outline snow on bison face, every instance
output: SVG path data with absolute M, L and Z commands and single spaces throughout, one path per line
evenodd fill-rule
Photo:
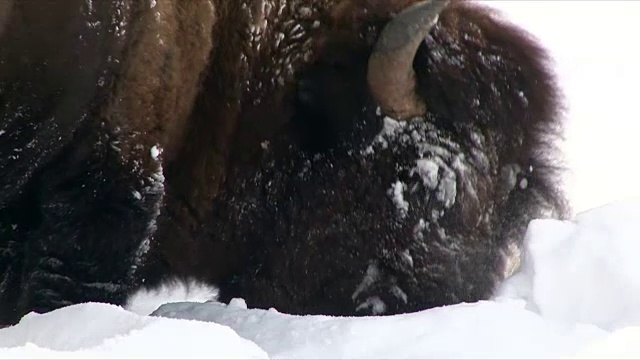
M 283 312 L 358 315 L 398 313 L 487 298 L 504 275 L 508 255 L 519 246 L 528 222 L 535 217 L 564 214 L 564 200 L 557 188 L 556 155 L 551 146 L 560 128 L 560 97 L 544 51 L 527 33 L 477 4 L 462 1 L 370 0 L 216 0 L 19 2 L 14 0 L 0 7 L 0 231 L 0 321 L 11 323 L 30 310 L 43 311 L 88 300 L 121 304 L 133 288 L 154 285 L 168 276 L 192 276 L 220 286 L 222 301 L 243 296 L 250 307 L 274 307 Z
M 219 280 L 222 301 L 242 296 L 249 305 L 300 314 L 314 313 L 345 315 L 393 314 L 488 298 L 507 271 L 507 257 L 520 245 L 528 223 L 532 218 L 563 214 L 563 200 L 558 191 L 550 143 L 558 129 L 558 94 L 552 74 L 548 72 L 545 53 L 527 34 L 478 5 L 460 2 L 423 1 L 410 6 L 384 24 L 362 22 L 355 32 L 352 24 L 338 24 L 323 35 L 315 57 L 299 75 L 291 128 L 284 135 L 266 138 L 258 160 L 231 165 L 222 195 L 214 202 L 214 220 L 210 230 L 212 241 L 219 242 L 220 249 L 237 247 L 237 265 Z

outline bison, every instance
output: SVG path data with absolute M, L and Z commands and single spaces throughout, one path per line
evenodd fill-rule
M 7 1 L 0 6 L 0 229 L 0 322 L 13 323 L 29 311 L 43 312 L 78 302 L 95 301 L 123 304 L 131 292 L 175 276 L 194 278 L 219 286 L 221 302 L 240 296 L 251 306 L 299 314 L 359 315 L 402 313 L 466 301 L 486 299 L 503 278 L 509 254 L 520 246 L 528 221 L 543 216 L 564 217 L 567 207 L 559 186 L 559 155 L 553 146 L 561 132 L 561 94 L 544 49 L 529 34 L 486 7 L 466 1 L 424 0 L 217 0 Z

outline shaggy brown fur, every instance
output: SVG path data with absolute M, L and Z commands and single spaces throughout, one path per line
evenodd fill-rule
M 204 70 L 209 63 L 215 10 L 209 0 L 179 1 L 76 1 L 9 1 L 1 7 L 0 72 L 0 208 L 0 322 L 13 322 L 29 310 L 46 311 L 67 304 L 91 300 L 121 303 L 126 296 L 139 259 L 156 229 L 156 220 L 163 205 L 164 190 L 160 159 L 174 159 Z
M 373 45 L 388 19 L 417 0 L 215 0 L 22 2 L 13 0 L 0 7 L 0 220 L 0 322 L 13 323 L 29 310 L 44 311 L 87 300 L 121 303 L 131 289 L 142 284 L 152 286 L 166 276 L 192 276 L 220 285 L 223 297 L 244 296 L 251 305 L 298 313 L 358 314 L 402 312 L 488 297 L 503 272 L 504 253 L 511 243 L 520 241 L 527 222 L 548 209 L 561 213 L 564 205 L 555 187 L 556 175 L 545 143 L 554 139 L 559 116 L 558 93 L 543 50 L 523 32 L 480 7 L 460 2 L 450 4 L 414 59 L 419 93 L 429 106 L 423 119 L 379 136 L 385 122 L 367 88 L 366 65 Z M 433 185 L 416 166 L 417 160 L 430 160 L 440 166 Z M 405 214 L 388 192 L 396 182 L 409 205 Z M 446 193 L 453 181 L 457 193 Z

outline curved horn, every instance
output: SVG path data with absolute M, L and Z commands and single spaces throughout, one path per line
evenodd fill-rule
M 418 48 L 421 43 L 435 24 L 441 11 L 446 7 L 448 0 L 427 0 L 415 4 L 402 11 L 386 24 L 378 40 L 369 59 L 367 78 L 371 94 L 381 107 L 382 112 L 399 120 L 403 120 L 422 115 L 426 112 L 426 105 L 418 96 L 415 91 L 416 85 L 416 77 L 413 67 L 413 61 Z

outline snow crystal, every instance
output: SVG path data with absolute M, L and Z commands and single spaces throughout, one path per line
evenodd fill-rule
M 400 253 L 401 256 L 403 260 L 407 265 L 410 269 L 411 268 L 414 266 L 413 256 L 412 258 L 410 251 L 408 249 Z M 424 226 L 424 222 L 421 218 L 421 222 L 422 226 Z
M 312 16 L 313 14 L 313 12 L 310 7 L 303 6 L 298 9 L 298 13 L 301 18 L 308 18 Z
M 374 262 L 370 262 L 366 271 L 365 275 L 363 279 L 356 289 L 352 295 L 352 299 L 354 300 L 364 291 L 365 291 L 378 281 L 380 274 L 376 264 Z
M 147 180 L 150 184 L 145 187 L 142 193 L 146 195 L 155 196 L 156 198 L 153 204 L 153 211 L 152 216 L 146 228 L 146 236 L 139 245 L 134 258 L 134 264 L 131 268 L 130 275 L 134 273 L 140 265 L 143 260 L 144 255 L 148 252 L 150 248 L 151 238 L 157 229 L 157 225 L 156 221 L 160 214 L 165 194 L 165 187 L 164 183 L 165 179 L 160 155 L 162 154 L 162 150 L 158 145 L 154 145 L 149 151 L 152 161 L 156 164 L 156 169 Z
M 527 188 L 528 186 L 528 180 L 526 178 L 522 178 L 520 182 L 519 183 L 519 188 L 523 190 Z
M 522 102 L 525 107 L 528 106 L 529 102 L 528 98 L 526 96 L 523 91 L 520 91 L 518 94 Z
M 244 309 L 248 309 L 247 304 L 245 300 L 241 298 L 234 298 L 230 300 L 228 305 L 231 307 L 234 307 Z
M 155 0 L 150 0 L 150 8 L 153 8 L 151 9 L 155 8 L 156 4 L 157 6 L 157 1 Z
M 416 161 L 416 168 L 412 169 L 410 174 L 412 175 L 416 171 L 421 178 L 425 187 L 428 189 L 432 190 L 436 188 L 438 183 L 438 174 L 439 168 L 438 164 L 434 161 L 430 159 L 420 159 Z
M 153 288 L 142 288 L 129 295 L 124 308 L 134 313 L 142 316 L 150 314 L 162 305 L 167 303 L 188 301 L 189 302 L 203 302 L 216 300 L 218 295 L 218 289 L 208 284 L 192 279 L 185 280 L 172 278 L 163 281 L 157 286 Z
M 360 311 L 366 309 L 370 309 L 373 316 L 374 315 L 379 315 L 384 314 L 386 310 L 386 306 L 384 302 L 377 296 L 373 296 L 368 298 L 362 303 L 356 307 L 356 311 Z
M 391 197 L 393 202 L 398 210 L 400 217 L 405 217 L 407 214 L 409 208 L 409 204 L 404 198 L 403 192 L 406 190 L 406 184 L 398 180 L 394 183 L 392 185 L 388 192 L 389 196 Z
M 501 176 L 502 180 L 505 184 L 508 190 L 511 190 L 516 187 L 518 175 L 521 173 L 521 167 L 517 164 L 510 164 L 504 166 L 501 170 Z
M 414 227 L 413 230 L 414 238 L 417 240 L 423 240 L 424 236 L 423 232 L 427 229 L 428 225 L 421 217 L 418 222 Z
M 159 156 L 161 153 L 161 152 L 160 148 L 156 145 L 155 145 L 151 148 L 150 152 L 150 156 L 151 154 L 152 159 L 157 161 Z
M 441 180 L 440 185 L 436 191 L 436 195 L 437 199 L 443 203 L 445 208 L 449 208 L 454 204 L 456 199 L 457 193 L 456 175 L 451 171 L 445 171 L 443 175 Z
M 124 1 L 120 0 L 116 2 L 116 8 L 114 13 L 112 17 L 112 25 L 114 25 L 115 34 L 117 37 L 121 37 L 125 35 L 126 31 L 125 26 L 126 28 L 127 22 L 125 17 L 126 15 L 126 7 L 128 7 L 128 3 Z
M 407 122 L 403 121 L 399 121 L 389 117 L 385 117 L 383 120 L 383 128 L 382 133 L 388 137 L 393 137 L 406 127 L 407 123 Z
M 6 131 L 4 130 L 0 130 L 0 136 L 6 133 Z

